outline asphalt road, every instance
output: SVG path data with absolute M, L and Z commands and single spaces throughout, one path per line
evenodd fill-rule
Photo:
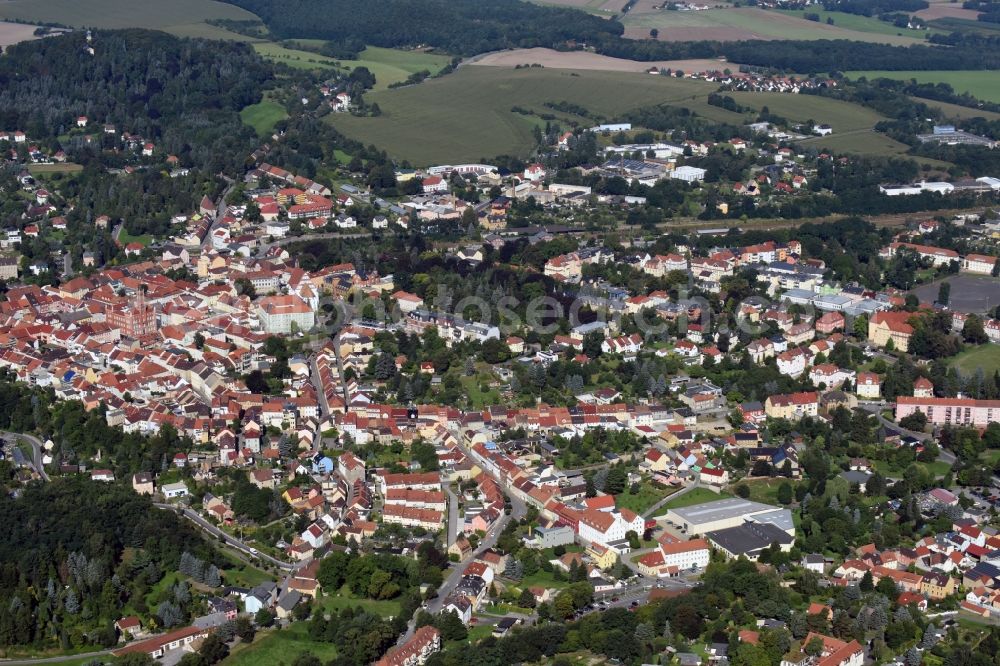
M 9 438 L 26 442 L 32 447 L 32 465 L 36 471 L 44 481 L 48 482 L 50 479 L 45 470 L 42 461 L 43 442 L 38 438 L 32 435 L 21 433 L 17 433 L 6 431 L 0 431 L 0 435 Z
M 458 499 L 450 485 L 446 485 L 445 489 L 449 499 L 448 520 L 447 545 L 450 546 L 454 544 L 458 536 L 458 522 L 459 516 Z

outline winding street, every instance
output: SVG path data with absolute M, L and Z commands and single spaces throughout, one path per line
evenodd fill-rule
M 257 558 L 275 566 L 284 571 L 293 572 L 299 569 L 304 563 L 292 564 L 284 562 L 262 552 L 252 552 L 252 548 L 240 540 L 228 534 L 205 519 L 192 509 L 178 507 L 170 504 L 154 503 L 157 508 L 177 512 L 191 521 L 204 531 L 224 542 L 228 545 L 252 558 Z
M 10 431 L 0 431 L 0 436 L 7 438 L 18 440 L 28 443 L 32 448 L 33 453 L 32 458 L 32 466 L 42 479 L 47 482 L 51 480 L 43 467 L 42 458 L 43 443 L 39 438 L 29 434 L 9 432 Z

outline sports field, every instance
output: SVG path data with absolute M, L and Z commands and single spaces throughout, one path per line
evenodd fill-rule
M 238 35 L 206 24 L 207 19 L 259 20 L 255 15 L 235 6 L 212 0 L 6 0 L 0 3 L 0 19 L 17 19 L 35 22 L 48 22 L 77 27 L 118 28 L 142 28 L 157 29 L 181 36 L 208 37 L 227 39 L 245 39 Z
M 553 70 L 538 68 L 515 70 L 490 67 L 462 67 L 451 75 L 413 86 L 370 94 L 367 100 L 380 106 L 383 115 L 372 118 L 355 117 L 347 114 L 331 114 L 328 118 L 336 127 L 350 136 L 385 149 L 390 155 L 421 165 L 452 161 L 470 161 L 501 154 L 525 154 L 533 145 L 532 128 L 542 121 L 536 116 L 527 116 L 510 111 L 515 105 L 541 113 L 552 113 L 543 103 L 566 101 L 583 106 L 592 113 L 611 119 L 630 109 L 658 103 L 704 106 L 704 98 L 717 87 L 706 82 L 640 74 L 592 71 Z M 583 124 L 597 124 L 592 120 L 576 117 Z
M 995 102 L 1000 102 L 1000 71 L 993 70 L 983 71 L 859 71 L 845 72 L 850 79 L 864 76 L 870 79 L 879 77 L 900 80 L 908 80 L 913 79 L 920 83 L 946 83 L 959 93 L 967 92 L 983 100 Z
M 907 45 L 921 42 L 922 38 L 914 31 L 914 35 L 879 32 L 866 23 L 865 30 L 838 26 L 819 22 L 809 21 L 794 14 L 749 7 L 729 7 L 699 11 L 673 11 L 656 8 L 663 4 L 657 0 L 638 0 L 634 8 L 621 19 L 626 28 L 625 36 L 636 38 L 648 38 L 650 29 L 657 29 L 659 40 L 682 41 L 717 40 L 721 41 L 754 39 L 771 40 L 783 39 L 790 40 L 843 39 L 871 42 Z

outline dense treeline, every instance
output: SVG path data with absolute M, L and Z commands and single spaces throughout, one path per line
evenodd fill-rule
M 915 12 L 929 7 L 929 3 L 924 0 L 828 0 L 822 3 L 826 11 L 837 11 L 871 17 L 892 12 Z
M 517 0 L 498 0 L 485 4 L 472 0 L 431 0 L 417 4 L 404 0 L 385 0 L 376 4 L 359 0 L 293 0 L 279 4 L 266 0 L 232 0 L 235 4 L 261 16 L 273 35 L 283 39 L 308 37 L 348 44 L 351 39 L 383 47 L 395 47 L 428 44 L 455 54 L 470 55 L 499 49 L 540 46 L 559 47 L 571 42 L 588 42 L 622 34 L 623 25 L 575 10 L 538 6 Z M 316 16 L 335 16 L 337 20 L 317 21 Z
M 873 61 L 886 70 L 933 70 L 988 69 L 1000 67 L 1000 53 L 973 47 L 938 49 L 920 45 L 905 47 L 837 40 L 798 41 L 686 42 L 623 39 L 624 26 L 618 21 L 599 18 L 578 10 L 538 6 L 519 0 L 502 0 L 484 5 L 473 0 L 434 0 L 422 4 L 396 0 L 375 4 L 352 0 L 299 0 L 278 4 L 265 0 L 229 0 L 233 3 L 260 16 L 273 34 L 280 38 L 311 38 L 329 40 L 338 54 L 366 43 L 387 47 L 428 45 L 465 56 L 501 49 L 539 46 L 567 50 L 585 44 L 602 54 L 642 61 L 725 57 L 731 62 L 802 72 L 823 72 L 867 69 Z M 885 11 L 923 4 L 923 0 L 885 0 L 878 5 Z M 316 21 L 316 16 L 338 16 L 337 21 Z
M 58 646 L 65 648 L 89 644 L 113 645 L 117 638 L 112 625 L 126 605 L 143 614 L 148 611 L 144 597 L 165 572 L 177 569 L 184 552 L 211 560 L 212 550 L 189 525 L 182 523 L 174 513 L 155 509 L 148 498 L 135 494 L 127 485 L 94 483 L 81 477 L 66 477 L 47 484 L 29 485 L 18 498 L 5 494 L 0 499 L 0 509 L 5 517 L 0 526 L 0 596 L 6 601 L 0 605 L 0 645 Z M 178 605 L 171 601 L 162 610 L 161 622 L 167 626 L 180 617 Z M 184 588 L 177 595 L 184 600 Z
M 88 56 L 86 39 L 83 32 L 13 45 L 0 60 L 0 127 L 21 129 L 34 139 L 59 136 L 75 125 L 76 115 L 87 115 L 91 122 L 114 124 L 118 130 L 133 133 L 158 144 L 158 148 L 178 156 L 185 163 L 202 166 L 210 171 L 222 169 L 226 160 L 242 160 L 255 139 L 254 132 L 240 123 L 238 110 L 261 99 L 263 85 L 272 77 L 271 68 L 243 43 L 179 39 L 154 30 L 96 31 L 90 44 L 95 54 Z

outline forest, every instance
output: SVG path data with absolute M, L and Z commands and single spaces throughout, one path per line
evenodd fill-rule
M 434 0 L 422 3 L 392 0 L 376 4 L 355 0 L 294 0 L 279 4 L 264 0 L 227 0 L 260 16 L 273 35 L 281 39 L 310 38 L 331 41 L 337 53 L 344 53 L 345 48 L 358 49 L 363 43 L 392 48 L 428 45 L 455 55 L 469 56 L 500 49 L 542 47 L 573 51 L 584 44 L 605 55 L 642 61 L 725 57 L 731 62 L 798 72 L 827 72 L 866 69 L 875 61 L 884 70 L 925 70 L 992 69 L 1000 67 L 1000 51 L 979 48 L 963 42 L 948 50 L 920 45 L 905 47 L 843 40 L 714 42 L 710 41 L 678 42 L 624 39 L 622 23 L 597 17 L 575 9 L 545 7 L 518 0 L 502 0 L 484 5 L 473 0 Z M 880 5 L 885 11 L 923 4 L 921 0 L 888 0 Z M 338 21 L 315 21 L 316 16 L 338 16 Z M 861 3 L 845 3 L 849 12 Z
M 17 44 L 7 49 L 0 63 L 0 127 L 20 128 L 37 141 L 66 134 L 78 115 L 86 115 L 92 123 L 113 124 L 119 130 L 139 135 L 181 158 L 183 163 L 214 170 L 219 155 L 231 154 L 241 161 L 246 157 L 242 147 L 252 146 L 253 132 L 240 123 L 238 110 L 261 100 L 262 88 L 273 76 L 272 70 L 247 44 L 184 40 L 156 31 L 94 31 L 90 45 L 94 55 L 87 55 L 88 42 L 83 32 Z
M 84 645 L 113 645 L 117 640 L 112 624 L 127 606 L 132 612 L 147 613 L 146 594 L 168 572 L 177 570 L 183 559 L 200 562 L 213 559 L 213 551 L 188 524 L 182 522 L 174 513 L 154 508 L 148 498 L 135 494 L 128 485 L 95 483 L 82 477 L 60 477 L 50 483 L 28 485 L 20 496 L 2 495 L 0 505 L 0 585 L 0 645 L 58 646 L 64 649 Z M 161 624 L 167 626 L 181 619 L 179 607 L 170 601 L 162 610 Z M 191 597 L 178 589 L 180 599 Z

